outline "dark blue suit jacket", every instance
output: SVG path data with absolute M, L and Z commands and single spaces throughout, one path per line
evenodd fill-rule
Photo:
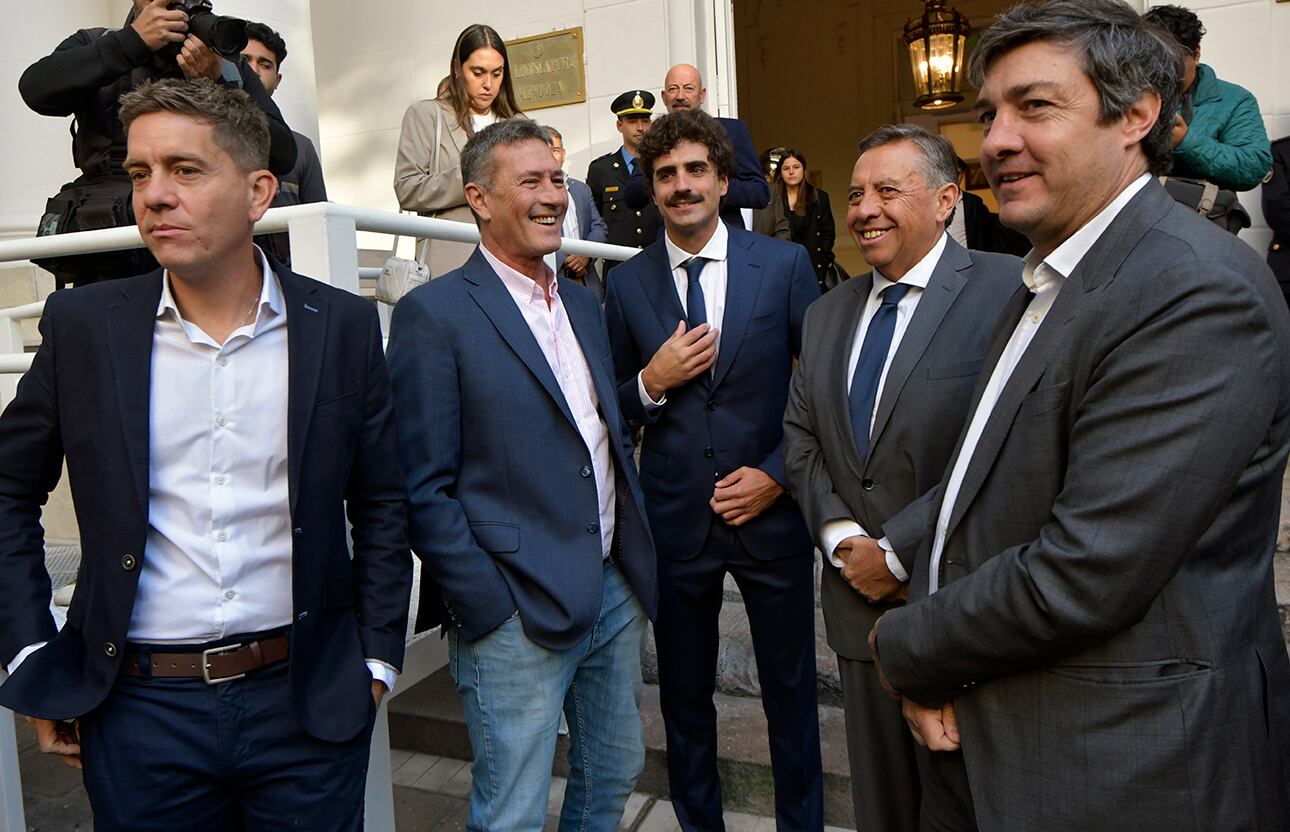
M 438 584 L 449 620 L 468 642 L 487 634 L 518 610 L 527 638 L 549 649 L 569 649 L 591 630 L 600 609 L 603 575 L 598 496 L 589 453 L 549 364 L 508 290 L 478 248 L 464 266 L 409 293 L 394 310 L 388 352 L 410 500 L 409 529 L 413 550 L 423 559 L 425 580 Z M 610 440 L 618 502 L 613 555 L 651 618 L 656 605 L 654 555 L 633 460 L 630 437 L 618 409 L 608 341 L 600 307 L 590 291 L 567 281 L 558 286 L 568 317 L 590 368 Z
M 728 282 L 718 356 L 714 369 L 667 393 L 665 406 L 648 414 L 640 400 L 637 376 L 684 316 L 668 263 L 665 243 L 660 240 L 614 270 L 607 294 L 606 307 L 621 405 L 630 423 L 647 425 L 641 452 L 641 479 L 651 524 L 659 532 L 656 542 L 659 556 L 677 559 L 695 558 L 706 539 L 711 522 L 719 522 L 708 505 L 715 481 L 741 467 L 759 467 L 787 489 L 788 482 L 782 457 L 783 421 L 793 362 L 799 350 L 803 315 L 820 293 L 810 259 L 802 246 L 729 227 Z M 799 555 L 812 544 L 797 504 L 786 493 L 755 519 L 738 528 L 739 537 L 751 555 L 764 560 Z
M 0 422 L 0 638 L 0 658 L 7 664 L 27 644 L 53 639 L 26 660 L 0 690 L 0 703 L 20 713 L 51 719 L 77 717 L 94 709 L 106 696 L 120 668 L 140 570 L 123 564 L 126 553 L 142 562 L 148 525 L 149 400 L 154 321 L 162 288 L 161 270 L 147 275 L 57 292 L 49 297 L 41 321 L 42 345 Z M 366 726 L 371 699 L 366 657 L 402 665 L 411 577 L 405 522 L 405 493 L 377 315 L 368 301 L 290 272 L 270 257 L 282 289 L 288 317 L 288 445 L 294 615 L 290 661 L 291 692 L 297 716 L 307 733 L 330 742 L 350 739 Z M 81 571 L 64 628 L 57 634 L 49 611 L 50 583 L 45 569 L 40 507 L 58 480 L 65 455 L 82 540 Z M 353 558 L 347 545 L 346 512 L 353 527 Z

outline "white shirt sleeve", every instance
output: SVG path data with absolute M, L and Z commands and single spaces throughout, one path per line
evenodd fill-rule
M 373 680 L 382 682 L 385 686 L 388 694 L 393 692 L 398 675 L 398 672 L 392 666 L 387 663 L 377 659 L 366 659 L 365 661 Z
M 885 536 L 878 541 L 880 547 L 886 552 L 886 563 L 890 572 L 899 581 L 903 583 L 909 581 L 909 576 L 903 565 L 894 552 L 888 538 Z
M 29 645 L 21 650 L 7 667 L 7 672 L 10 676 L 14 674 L 23 661 L 33 653 L 47 644 L 49 642 L 40 642 Z
M 666 393 L 657 401 L 653 400 L 649 395 L 643 381 L 643 370 L 638 376 L 638 389 L 641 402 L 648 413 L 661 407 L 667 402 Z
M 864 529 L 853 520 L 847 519 L 827 521 L 822 527 L 819 538 L 822 544 L 824 553 L 833 566 L 840 568 L 844 565 L 843 561 L 835 556 L 835 550 L 842 541 L 851 536 L 868 536 Z

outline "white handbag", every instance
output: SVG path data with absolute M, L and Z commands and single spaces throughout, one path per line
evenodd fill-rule
M 410 291 L 429 281 L 430 271 L 424 259 L 429 249 L 428 245 L 422 246 L 422 253 L 415 259 L 402 258 L 397 256 L 399 238 L 396 234 L 391 251 L 391 255 L 386 261 L 377 282 L 375 293 L 376 300 L 393 306 Z

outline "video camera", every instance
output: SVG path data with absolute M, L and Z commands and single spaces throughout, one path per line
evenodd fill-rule
M 211 0 L 178 0 L 167 5 L 167 9 L 184 11 L 188 16 L 188 32 L 199 39 L 213 51 L 225 58 L 235 61 L 248 42 L 247 29 L 248 21 L 236 18 L 214 14 Z M 172 44 L 158 54 L 171 62 L 178 56 L 182 44 Z

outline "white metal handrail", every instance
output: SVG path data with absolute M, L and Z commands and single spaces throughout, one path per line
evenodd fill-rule
M 472 224 L 330 203 L 315 203 L 270 209 L 255 227 L 256 234 L 288 231 L 294 271 L 358 294 L 360 277 L 376 277 L 381 270 L 357 266 L 357 231 L 363 231 L 471 243 L 479 242 L 479 230 Z M 49 257 L 125 250 L 144 246 L 136 226 L 36 238 L 0 240 L 0 263 Z M 390 832 L 394 829 L 392 782 L 386 709 L 383 704 L 373 732 L 366 799 L 366 829 Z M 20 322 L 43 314 L 43 301 L 0 310 L 0 392 L 0 404 L 8 403 L 16 383 L 15 375 L 29 370 L 32 355 L 24 352 Z M 15 735 L 10 713 L 0 708 L 0 832 L 25 831 Z M 435 630 L 409 640 L 400 681 L 387 702 L 447 664 L 446 644 Z M 563 238 L 560 249 L 563 253 L 622 261 L 640 252 L 635 248 Z M 388 321 L 388 308 L 383 307 L 383 325 Z

